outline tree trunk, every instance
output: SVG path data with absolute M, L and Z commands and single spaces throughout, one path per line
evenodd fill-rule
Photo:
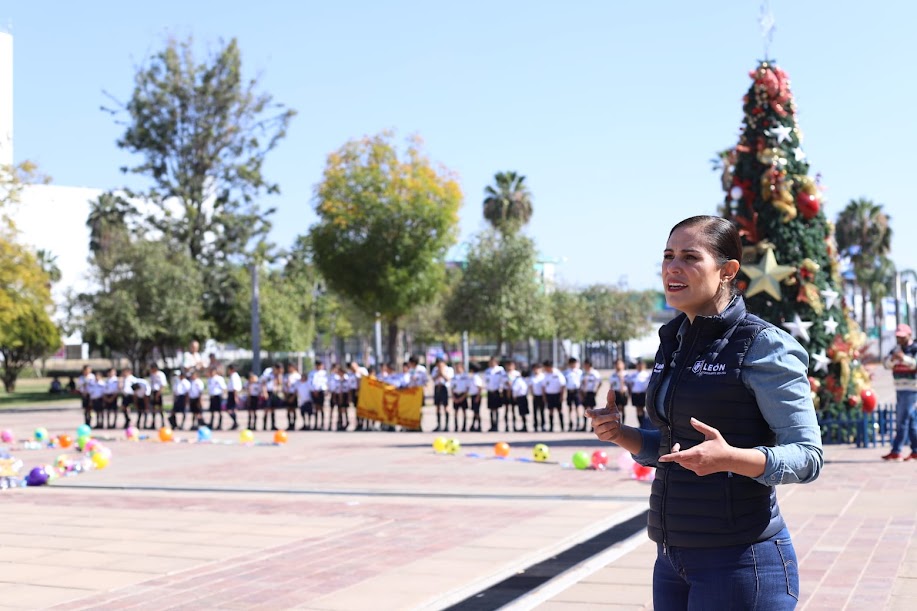
M 397 369 L 403 360 L 403 355 L 399 325 L 397 319 L 392 319 L 387 322 L 388 331 L 387 342 L 387 357 L 389 362 Z
M 881 359 L 883 354 L 884 356 L 882 331 L 883 329 L 883 323 L 885 316 L 884 308 L 881 300 L 878 303 L 874 305 L 874 313 L 873 311 L 874 324 L 877 330 L 878 346 L 878 353 Z
M 20 371 L 18 368 L 11 368 L 8 361 L 6 361 L 2 370 L 2 381 L 6 392 L 11 393 L 15 392 L 16 384 Z
M 867 310 L 868 294 L 867 290 L 864 285 L 861 289 L 861 319 L 863 327 L 863 332 L 868 334 L 869 326 L 868 328 L 867 314 Z

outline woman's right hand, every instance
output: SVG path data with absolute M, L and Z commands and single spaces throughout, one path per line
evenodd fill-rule
M 610 442 L 618 442 L 622 434 L 621 414 L 615 402 L 614 390 L 609 390 L 607 398 L 607 407 L 603 408 L 594 408 L 586 410 L 586 416 L 591 418 L 593 430 L 599 440 Z

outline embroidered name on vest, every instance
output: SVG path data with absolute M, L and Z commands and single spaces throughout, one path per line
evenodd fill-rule
M 726 363 L 708 363 L 704 360 L 697 360 L 692 367 L 692 372 L 698 376 L 711 375 L 726 375 Z
M 654 367 L 654 373 L 658 373 L 663 371 L 665 367 L 664 364 L 660 363 L 656 363 Z

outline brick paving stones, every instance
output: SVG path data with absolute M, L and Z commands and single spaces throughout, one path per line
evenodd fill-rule
M 458 601 L 644 510 L 649 488 L 620 471 L 578 471 L 561 467 L 576 450 L 606 449 L 614 467 L 619 451 L 584 434 L 456 434 L 464 444 L 461 456 L 435 456 L 431 449 L 432 433 L 294 433 L 286 446 L 267 445 L 271 434 L 258 431 L 258 446 L 240 446 L 234 433 L 215 432 L 216 444 L 128 442 L 117 432 L 99 432 L 114 452 L 109 468 L 55 481 L 50 487 L 0 492 L 0 610 L 45 608 L 74 609 L 438 609 Z M 791 526 L 802 567 L 802 609 L 917 608 L 917 554 L 910 544 L 917 528 L 917 463 L 883 463 L 877 459 L 883 450 L 829 446 L 825 474 L 814 484 L 780 489 L 780 502 Z M 641 534 L 605 565 L 577 572 L 574 582 L 550 581 L 551 596 L 522 598 L 514 608 L 569 609 L 651 609 L 650 582 L 654 548 Z M 78 411 L 0 413 L 0 426 L 24 434 L 41 424 L 53 434 L 72 431 L 78 423 Z M 535 442 L 550 444 L 556 464 L 494 459 L 492 445 L 504 439 L 513 445 L 512 458 L 527 458 Z M 17 450 L 28 466 L 55 460 L 56 450 Z M 194 433 L 182 432 L 178 436 L 191 442 Z

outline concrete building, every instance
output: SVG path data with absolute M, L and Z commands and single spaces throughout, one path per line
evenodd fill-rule
M 19 239 L 36 250 L 44 250 L 54 256 L 62 274 L 61 281 L 53 288 L 53 299 L 60 307 L 68 291 L 80 292 L 89 289 L 89 280 L 87 276 L 89 233 L 86 223 L 91 202 L 102 193 L 102 189 L 79 186 L 40 185 L 28 185 L 23 191 L 20 204 L 9 212 L 20 233 Z M 14 158 L 14 122 L 13 95 L 14 87 L 13 38 L 11 34 L 0 31 L 0 164 L 11 165 L 21 161 Z M 82 346 L 80 335 L 65 338 L 65 345 Z M 74 350 L 68 351 L 76 358 L 86 358 L 83 346 L 73 355 Z M 41 168 L 53 174 L 52 168 Z

